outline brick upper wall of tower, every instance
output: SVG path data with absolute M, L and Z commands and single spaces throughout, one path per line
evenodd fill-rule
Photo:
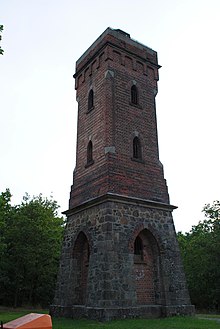
M 162 165 L 159 160 L 156 114 L 155 99 L 157 92 L 158 70 L 157 53 L 151 49 L 131 39 L 128 34 L 120 30 L 113 30 L 108 28 L 76 62 L 75 85 L 77 93 L 78 109 L 77 148 L 76 163 L 70 197 L 70 209 L 89 200 L 108 193 L 113 193 L 131 197 L 169 203 L 169 197 Z M 134 157 L 134 140 L 135 136 L 139 140 L 141 147 L 141 157 Z M 131 91 L 132 85 L 136 87 L 138 100 L 135 105 L 131 99 Z M 88 162 L 88 145 L 91 141 L 92 145 L 92 161 Z M 92 89 L 93 95 L 93 106 L 89 110 L 88 105 L 89 94 Z

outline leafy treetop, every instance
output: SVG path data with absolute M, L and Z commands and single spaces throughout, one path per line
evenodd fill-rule
M 3 25 L 0 25 L 0 40 L 1 42 L 2 38 L 1 34 L 4 28 Z M 4 51 L 1 47 L 0 45 L 0 54 L 3 55 Z
M 206 204 L 203 210 L 205 216 L 205 220 L 199 222 L 198 225 L 193 226 L 190 232 L 184 234 L 180 232 L 177 235 L 183 260 L 187 281 L 192 302 L 197 308 L 204 309 L 211 309 L 220 310 L 220 233 L 220 201 L 214 201 L 213 204 Z

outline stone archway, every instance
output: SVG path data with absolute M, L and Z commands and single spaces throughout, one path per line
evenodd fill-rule
M 161 265 L 159 247 L 157 242 L 155 238 L 151 232 L 147 229 L 143 229 L 135 238 L 133 247 L 134 255 L 133 273 L 134 273 L 136 296 L 137 300 L 137 304 L 142 305 L 151 305 L 160 304 L 161 300 L 161 295 L 162 281 L 160 276 L 161 270 Z
M 73 259 L 75 263 L 76 267 L 76 276 L 75 295 L 74 293 L 75 299 L 74 304 L 83 305 L 87 304 L 86 303 L 86 299 L 87 285 L 88 277 L 89 263 L 90 251 L 89 244 L 88 240 L 86 236 L 83 232 L 80 232 L 77 237 L 74 247 L 73 252 Z

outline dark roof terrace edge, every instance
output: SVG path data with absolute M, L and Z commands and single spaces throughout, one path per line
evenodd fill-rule
M 91 50 L 92 50 L 103 40 L 105 36 L 109 34 L 114 36 L 123 41 L 125 41 L 130 44 L 141 49 L 145 48 L 146 49 L 152 54 L 156 52 L 151 48 L 131 38 L 130 39 L 130 34 L 119 29 L 113 29 L 109 27 L 92 43 L 92 44 L 82 55 L 76 62 L 76 67 L 78 66 L 80 62 L 84 60 Z

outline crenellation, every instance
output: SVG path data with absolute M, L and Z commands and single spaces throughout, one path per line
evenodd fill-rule
M 154 69 L 154 67 L 148 66 L 144 62 L 142 63 L 137 59 L 127 56 L 123 52 L 119 52 L 117 51 L 112 49 L 108 46 L 107 48 L 102 54 L 99 58 L 99 60 L 96 60 L 82 71 L 82 73 L 77 77 L 76 78 L 75 89 L 77 90 L 81 83 L 83 83 L 87 81 L 92 81 L 90 79 L 94 74 L 100 67 L 102 65 L 108 60 L 115 62 L 113 63 L 118 63 L 123 66 L 124 66 L 125 70 L 129 70 L 140 73 L 144 75 L 149 75 L 151 80 L 159 81 L 158 70 Z

